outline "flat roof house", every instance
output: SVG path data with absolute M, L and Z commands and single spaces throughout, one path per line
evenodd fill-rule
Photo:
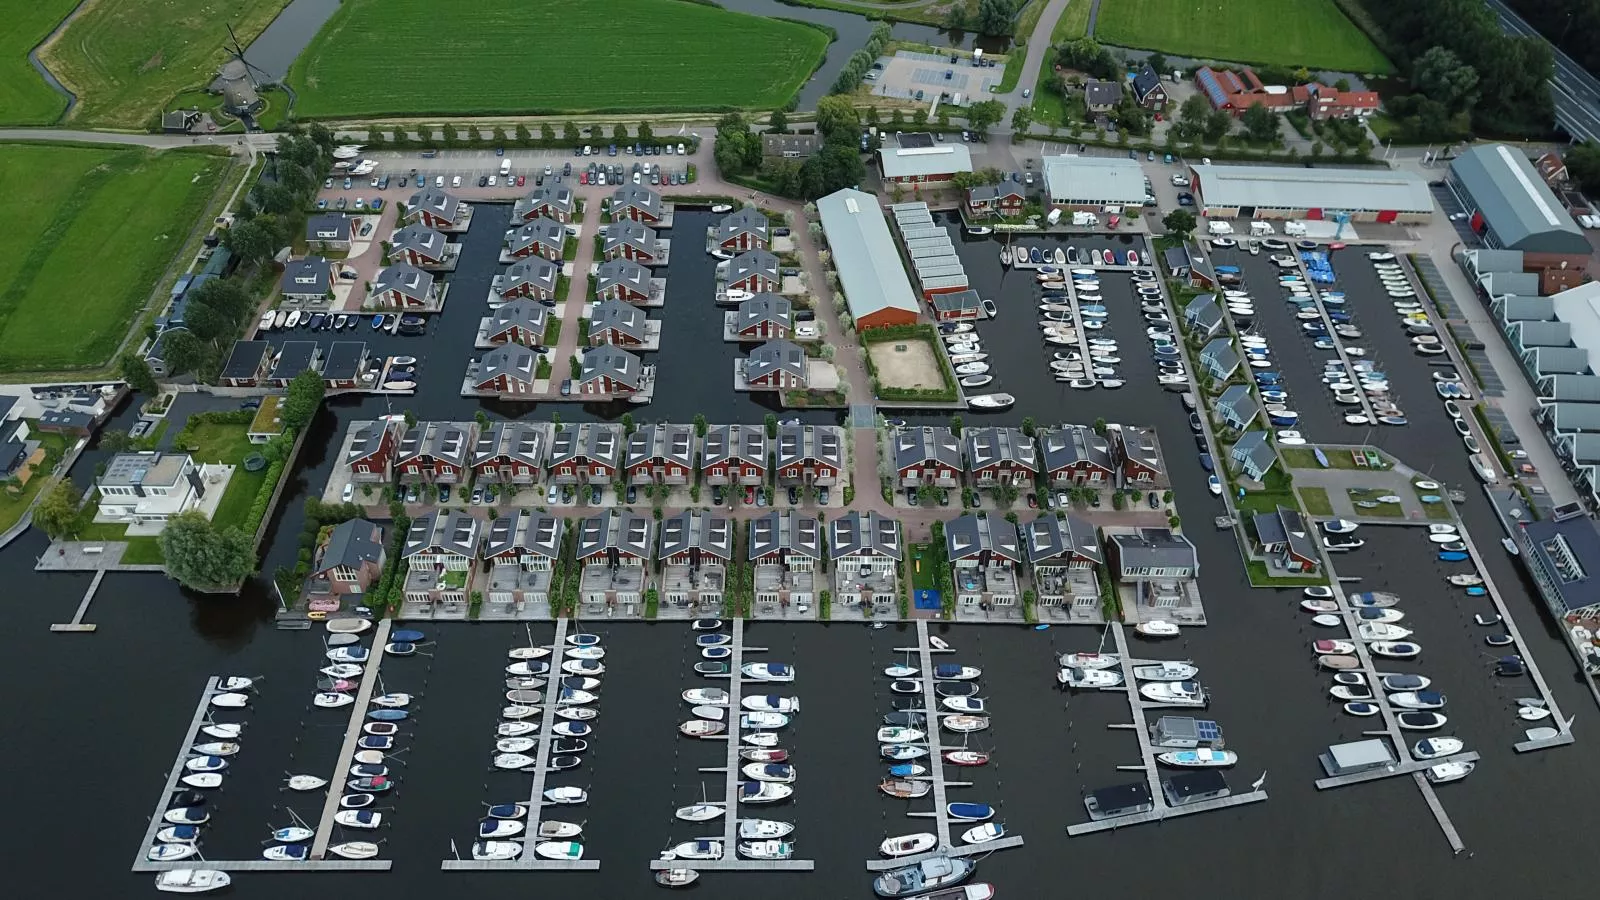
M 200 506 L 207 492 L 209 466 L 197 468 L 189 454 L 145 451 L 117 453 L 107 462 L 105 472 L 95 481 L 99 495 L 96 521 L 145 525 L 162 525 L 173 516 Z
M 941 323 L 979 320 L 982 310 L 982 299 L 977 291 L 969 289 L 951 292 L 933 293 L 930 302 L 935 319 Z
M 322 375 L 327 388 L 336 390 L 360 387 L 366 382 L 363 377 L 367 372 L 369 360 L 368 345 L 362 341 L 335 341 L 330 346 L 322 367 Z
M 270 368 L 272 356 L 272 347 L 268 341 L 236 341 L 233 346 L 219 376 L 221 383 L 230 387 L 254 387 L 262 382 Z
M 1432 194 L 1425 180 L 1410 171 L 1373 168 L 1316 167 L 1312 176 L 1303 168 L 1251 165 L 1200 165 L 1190 166 L 1200 215 L 1223 218 L 1332 220 L 1337 215 L 1348 215 L 1351 221 L 1408 224 L 1429 222 L 1434 206 Z
M 304 258 L 288 260 L 284 267 L 284 272 L 279 282 L 279 291 L 289 303 L 321 303 L 331 295 L 332 271 L 329 261 L 321 256 L 309 256 Z
M 309 371 L 318 372 L 321 368 L 321 347 L 314 341 L 287 341 L 281 346 L 279 355 L 267 380 L 268 385 L 281 388 L 287 387 L 294 377 L 302 372 Z
M 842 289 L 848 302 L 850 315 L 858 330 L 916 323 L 921 312 L 917 297 L 911 286 L 885 218 L 875 196 L 858 190 L 846 188 L 817 200 L 816 205 Z

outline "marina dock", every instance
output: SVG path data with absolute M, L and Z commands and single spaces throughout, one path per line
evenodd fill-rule
M 311 847 L 311 860 L 324 860 L 333 831 L 335 816 L 339 808 L 339 801 L 344 789 L 348 771 L 352 763 L 371 698 L 376 688 L 385 646 L 392 627 L 392 619 L 383 619 L 374 630 L 370 651 L 350 714 L 350 720 L 330 781 L 328 793 Z
M 925 725 L 929 750 L 929 778 L 931 782 L 934 807 L 935 832 L 941 849 L 952 847 L 949 819 L 946 813 L 948 784 L 944 772 L 943 748 L 941 742 L 938 702 L 934 685 L 934 666 L 926 620 L 919 619 L 916 624 L 923 691 Z
M 1315 784 L 1318 789 L 1322 790 L 1375 781 L 1398 776 L 1421 773 L 1433 766 L 1446 762 L 1474 762 L 1480 759 L 1480 755 L 1474 751 L 1468 751 L 1451 756 L 1424 760 L 1408 760 L 1387 767 L 1337 776 L 1318 779 Z
M 83 622 L 89 607 L 106 574 L 107 570 L 102 568 L 96 571 L 70 623 L 55 623 L 50 626 L 50 631 L 58 633 L 93 633 L 97 628 L 96 624 Z
M 942 848 L 925 853 L 895 858 L 884 858 L 868 860 L 866 865 L 867 871 L 882 872 L 918 864 L 924 860 L 941 857 L 963 857 L 985 855 L 1000 850 L 1017 848 L 1024 845 L 1024 840 L 1019 834 L 980 844 L 965 845 L 955 848 Z

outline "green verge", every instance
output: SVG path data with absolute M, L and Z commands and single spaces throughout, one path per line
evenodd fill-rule
M 58 40 L 40 54 L 51 70 L 80 100 L 66 120 L 74 125 L 133 130 L 146 128 L 172 97 L 186 90 L 204 87 L 227 56 L 230 24 L 242 44 L 248 46 L 287 4 L 286 0 L 97 0 L 70 24 Z M 51 6 L 60 6 L 66 0 L 48 0 Z
M 1096 27 L 1096 39 L 1106 44 L 1152 50 L 1197 58 L 1376 74 L 1391 73 L 1395 68 L 1370 39 L 1329 0 L 1238 0 L 1228 3 L 1203 3 L 1198 0 L 1120 0 L 1102 5 Z
M 296 117 L 304 119 L 360 116 L 745 109 L 771 110 L 786 105 L 819 64 L 831 36 L 823 30 L 798 23 L 733 13 L 714 6 L 668 0 L 549 0 L 533 12 L 489 0 L 457 0 L 442 17 L 436 0 L 346 0 L 292 67 L 288 80 L 297 94 Z M 426 48 L 425 56 L 401 62 L 397 48 Z M 624 64 L 617 54 L 620 47 L 639 47 L 639 55 Z
M 9 2 L 4 5 L 6 27 L 0 30 L 0 126 L 47 125 L 55 123 L 66 110 L 67 98 L 56 92 L 31 65 L 27 55 L 78 5 L 78 0 L 26 0 L 26 2 Z
M 1297 489 L 1304 508 L 1307 514 L 1314 516 L 1331 516 L 1334 512 L 1326 489 L 1318 487 L 1303 487 Z
M 9 263 L 0 273 L 0 373 L 80 369 L 104 364 L 112 355 L 212 195 L 227 164 L 218 157 L 186 151 L 155 152 L 134 148 L 0 144 L 0 190 L 17 213 L 11 227 L 0 233 L 0 256 Z M 86 283 L 86 268 L 103 274 Z

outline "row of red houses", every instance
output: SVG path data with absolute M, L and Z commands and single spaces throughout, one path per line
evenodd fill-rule
M 1030 487 L 1041 474 L 1050 486 L 1165 488 L 1169 483 L 1154 429 L 1137 426 L 1108 426 L 1103 435 L 1088 426 L 1069 424 L 1039 429 L 1031 436 L 1014 427 L 965 428 L 959 438 L 949 427 L 926 426 L 897 429 L 889 434 L 889 449 L 899 488 L 917 488 L 927 485 L 942 488 L 960 488 L 965 474 L 973 487 L 1007 484 Z
M 1284 112 L 1301 108 L 1313 119 L 1364 118 L 1377 112 L 1381 102 L 1378 93 L 1370 91 L 1344 91 L 1315 82 L 1288 87 L 1264 84 L 1256 73 L 1248 67 L 1238 70 L 1219 70 L 1203 66 L 1196 70 L 1194 78 L 1196 86 L 1207 98 L 1214 109 L 1225 111 L 1237 117 L 1258 103 L 1271 112 Z

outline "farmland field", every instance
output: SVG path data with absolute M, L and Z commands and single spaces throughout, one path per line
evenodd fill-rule
M 303 119 L 357 116 L 588 111 L 659 111 L 740 108 L 771 110 L 785 104 L 818 65 L 830 39 L 822 31 L 795 23 L 732 13 L 716 7 L 675 0 L 552 0 L 535 4 L 500 0 L 454 0 L 445 15 L 436 0 L 346 0 L 293 66 L 288 80 L 298 96 L 294 113 Z
M 1372 43 L 1330 0 L 1113 0 L 1102 5 L 1096 27 L 1096 39 L 1112 45 L 1154 50 L 1198 58 L 1372 74 L 1391 73 L 1393 66 Z
M 154 152 L 139 149 L 0 144 L 0 191 L 19 213 L 0 235 L 0 257 L 9 262 L 0 272 L 0 372 L 72 370 L 100 366 L 108 361 L 162 273 L 193 228 L 227 164 L 220 158 L 182 151 Z
M 70 124 L 111 128 L 140 129 L 152 124 L 168 100 L 182 91 L 207 85 L 227 53 L 229 23 L 245 46 L 266 28 L 288 0 L 96 0 L 40 55 L 48 67 L 80 100 L 68 119 Z M 0 0 L 10 6 L 14 0 Z
M 0 125 L 52 125 L 66 108 L 66 98 L 54 91 L 32 67 L 27 58 L 29 51 L 49 34 L 77 4 L 77 0 L 0 0 L 0 18 L 6 25 L 0 32 Z

